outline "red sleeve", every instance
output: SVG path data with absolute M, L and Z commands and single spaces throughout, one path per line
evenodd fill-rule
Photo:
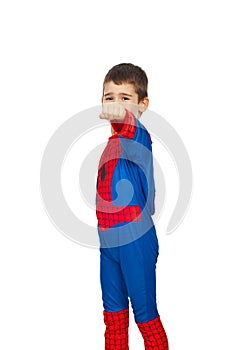
M 115 120 L 111 121 L 111 124 L 115 132 L 120 135 L 127 138 L 133 138 L 135 134 L 136 130 L 136 119 L 134 115 L 126 109 L 126 115 L 123 121 L 119 121 Z

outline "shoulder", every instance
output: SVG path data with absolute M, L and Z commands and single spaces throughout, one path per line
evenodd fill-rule
M 143 144 L 150 149 L 151 149 L 152 140 L 150 134 L 146 128 L 139 120 L 140 119 L 136 119 L 136 127 L 137 131 L 135 135 L 135 140 Z

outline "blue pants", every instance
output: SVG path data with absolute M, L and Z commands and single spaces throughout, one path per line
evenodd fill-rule
M 100 278 L 101 282 L 103 305 L 106 312 L 116 312 L 128 308 L 129 304 L 128 296 L 132 305 L 135 321 L 141 323 L 147 322 L 154 319 L 159 315 L 158 313 L 156 299 L 156 264 L 159 252 L 158 241 L 155 228 L 153 225 L 148 232 L 136 240 L 128 244 L 116 247 L 106 248 L 100 248 Z

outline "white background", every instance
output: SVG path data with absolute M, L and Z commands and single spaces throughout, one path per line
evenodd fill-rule
M 1 59 L 0 92 L 1 106 L 1 176 L 0 309 L 0 349 L 49 350 L 104 349 L 104 329 L 99 274 L 99 254 L 97 249 L 90 249 L 74 243 L 61 234 L 51 222 L 44 209 L 40 193 L 40 162 L 48 141 L 56 129 L 66 120 L 78 112 L 100 103 L 102 81 L 108 69 L 121 62 L 131 62 L 144 68 L 149 78 L 150 108 L 162 116 L 176 129 L 186 146 L 192 162 L 194 181 L 192 201 L 185 220 L 172 235 L 164 235 L 163 224 L 159 224 L 160 258 L 158 264 L 158 306 L 169 340 L 171 350 L 234 349 L 233 330 L 233 194 L 233 99 L 234 63 L 232 1 L 168 1 L 71 1 L 22 1 L 0 2 Z M 143 341 L 131 315 L 130 334 L 130 349 L 143 349 Z M 173 183 L 174 172 L 169 167 L 165 174 L 167 181 Z M 170 215 L 170 190 L 164 218 Z

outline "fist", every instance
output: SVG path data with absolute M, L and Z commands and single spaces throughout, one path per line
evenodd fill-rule
M 120 103 L 110 102 L 112 103 L 104 103 L 102 107 L 102 112 L 100 116 L 101 119 L 106 119 L 110 121 L 115 120 L 119 120 L 119 121 L 124 119 L 126 115 L 126 111 L 123 105 Z

